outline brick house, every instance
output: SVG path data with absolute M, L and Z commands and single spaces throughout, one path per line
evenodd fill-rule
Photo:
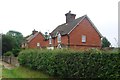
M 64 48 L 62 47 L 68 48 L 66 47 L 73 48 L 78 48 L 76 49 L 85 48 L 101 48 L 101 40 L 102 36 L 95 26 L 92 22 L 87 15 L 85 15 L 76 19 L 75 18 L 76 15 L 71 13 L 71 11 L 69 11 L 69 12 L 65 14 L 66 18 L 66 23 L 62 24 L 57 27 L 50 33 L 48 37 L 50 38 L 46 39 L 45 39 L 44 35 L 42 33 L 38 32 L 37 32 L 36 36 L 32 37 L 31 41 L 27 40 L 29 41 L 28 44 L 28 48 L 36 48 L 37 44 L 39 43 L 40 45 L 40 47 L 53 47 Z M 28 39 L 27 37 L 26 40 Z M 36 42 L 37 40 L 38 42 Z
M 33 30 L 31 35 L 27 36 L 25 39 L 25 40 L 22 44 L 22 48 L 43 48 L 48 44 L 45 44 L 49 41 L 45 40 L 45 37 L 42 33 L 35 30 Z

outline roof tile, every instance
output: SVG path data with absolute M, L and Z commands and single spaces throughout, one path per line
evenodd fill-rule
M 85 15 L 83 16 L 78 18 L 68 23 L 63 23 L 65 24 L 60 25 L 55 29 L 51 32 L 51 35 L 52 37 L 56 37 L 56 33 L 59 32 L 62 34 L 60 35 L 65 35 L 69 33 L 79 22 L 83 19 Z

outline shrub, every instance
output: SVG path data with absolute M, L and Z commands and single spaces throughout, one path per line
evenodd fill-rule
M 63 49 L 59 50 L 34 50 L 30 49 L 32 50 L 27 50 L 21 51 L 19 57 L 18 55 L 18 59 L 20 63 L 20 65 L 27 66 L 33 69 L 39 70 L 49 74 L 50 75 L 57 77 L 61 77 L 63 78 L 67 77 L 72 78 L 99 78 L 103 77 L 110 78 L 116 78 L 120 77 L 119 71 L 120 65 L 120 53 L 110 53 L 104 52 L 97 50 L 94 49 L 86 51 L 75 51 Z
M 13 49 L 12 51 L 14 56 L 17 57 L 18 56 L 20 51 L 22 50 L 18 49 Z
M 11 51 L 7 51 L 9 52 L 4 53 L 4 56 L 13 56 L 13 53 Z

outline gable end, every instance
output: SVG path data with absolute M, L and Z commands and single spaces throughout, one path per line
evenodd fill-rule
M 85 16 L 79 21 L 79 23 L 75 26 L 74 27 L 68 34 L 68 35 L 79 25 L 82 21 L 82 19 L 83 21 L 86 17 L 87 19 L 95 30 L 99 35 L 102 39 L 102 36 L 100 32 L 98 30 L 93 23 L 89 18 L 87 15 L 83 15 Z
M 72 28 L 68 34 L 69 35 L 80 23 L 85 17 L 85 15 L 73 28 L 73 30 Z
M 93 28 L 94 28 L 101 38 L 104 37 L 102 35 L 94 24 L 86 14 L 86 17 L 91 24 Z

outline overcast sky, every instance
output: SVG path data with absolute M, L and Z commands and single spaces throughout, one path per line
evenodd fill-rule
M 112 44 L 112 46 L 116 46 L 117 45 L 118 37 L 118 1 L 120 0 L 0 0 L 0 33 L 4 33 L 4 34 L 10 30 L 13 30 L 21 32 L 24 36 L 31 34 L 32 30 L 35 29 L 42 32 L 43 33 L 47 32 L 51 32 L 54 29 L 59 25 L 65 23 L 65 13 L 67 13 L 70 9 L 72 13 L 76 14 L 76 18 L 80 17 L 86 14 L 88 15 L 88 16 L 92 21 L 103 36 L 107 37 L 107 38 Z M 117 41 L 114 40 L 116 39 Z

